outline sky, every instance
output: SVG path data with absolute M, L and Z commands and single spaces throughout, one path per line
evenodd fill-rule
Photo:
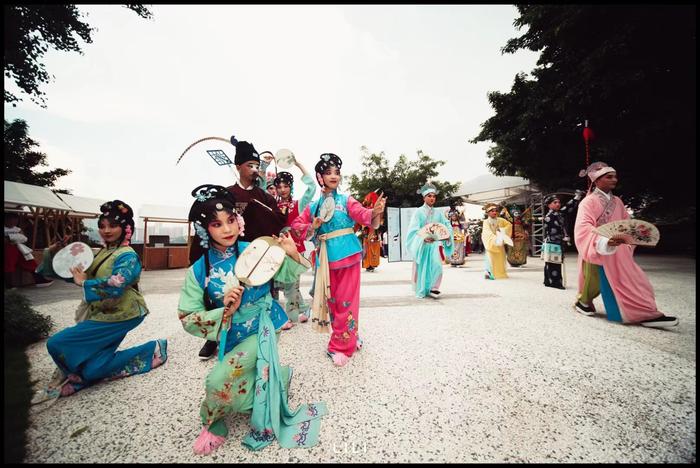
M 233 160 L 233 147 L 225 143 L 196 145 L 176 166 L 177 157 L 195 140 L 211 136 L 251 141 L 259 152 L 289 147 L 308 170 L 312 170 L 322 152 L 336 152 L 343 160 L 342 175 L 360 174 L 362 145 L 372 152 L 384 151 L 392 165 L 402 153 L 413 160 L 418 150 L 447 163 L 439 169 L 439 179 L 460 183 L 488 173 L 486 152 L 490 143 L 468 143 L 479 133 L 481 124 L 495 113 L 486 99 L 490 91 L 509 91 L 516 73 L 530 73 L 539 54 L 527 51 L 503 55 L 500 50 L 509 39 L 524 34 L 512 25 L 518 14 L 513 5 L 152 5 L 153 20 L 146 20 L 120 5 L 79 5 L 85 21 L 95 28 L 92 45 L 83 43 L 83 54 L 50 50 L 42 61 L 55 80 L 45 86 L 47 108 L 38 107 L 27 98 L 15 107 L 5 104 L 5 120 L 20 118 L 28 122 L 30 137 L 39 142 L 51 168 L 69 168 L 73 173 L 59 179 L 55 187 L 72 189 L 73 195 L 102 199 L 123 199 L 139 214 L 139 206 L 150 204 L 190 207 L 192 189 L 205 182 L 231 186 L 235 179 L 231 168 L 217 166 L 204 150 L 221 148 Z M 5 87 L 12 92 L 14 84 L 5 78 Z M 296 180 L 301 176 L 296 168 L 292 170 Z

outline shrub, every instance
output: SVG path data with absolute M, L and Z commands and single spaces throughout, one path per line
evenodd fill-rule
M 52 318 L 43 315 L 32 309 L 29 299 L 17 291 L 12 290 L 8 291 L 6 289 L 4 296 L 4 338 L 6 344 L 27 345 L 48 337 L 50 331 L 54 324 Z

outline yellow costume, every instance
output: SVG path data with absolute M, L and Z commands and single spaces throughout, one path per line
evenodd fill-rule
M 482 230 L 482 240 L 485 250 L 485 270 L 490 279 L 498 279 L 507 278 L 506 269 L 506 254 L 504 244 L 496 245 L 498 229 L 502 230 L 506 236 L 511 237 L 512 233 L 512 224 L 503 218 L 497 217 L 493 222 L 491 218 L 484 219 Z

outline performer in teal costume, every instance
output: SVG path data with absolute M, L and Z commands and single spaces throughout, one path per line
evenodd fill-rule
M 427 183 L 418 192 L 424 197 L 424 203 L 413 215 L 409 228 L 406 243 L 406 247 L 414 258 L 412 279 L 417 297 L 422 298 L 431 294 L 435 296 L 440 294 L 439 288 L 442 277 L 442 264 L 438 246 L 442 243 L 446 257 L 452 256 L 453 240 L 452 227 L 443 213 L 434 208 L 438 192 L 434 185 Z M 450 238 L 442 241 L 436 241 L 430 237 L 424 238 L 418 235 L 418 231 L 428 223 L 438 223 L 443 224 L 450 234 Z

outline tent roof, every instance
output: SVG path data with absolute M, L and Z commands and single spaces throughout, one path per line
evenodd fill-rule
M 97 199 L 77 196 L 64 194 L 57 194 L 64 202 L 70 206 L 72 210 L 69 214 L 87 217 L 96 217 L 101 214 L 99 207 L 108 200 Z
M 540 190 L 527 179 L 514 176 L 497 176 L 489 174 L 484 174 L 461 184 L 456 193 L 456 196 L 461 196 L 465 202 L 470 203 L 480 204 L 488 202 L 500 202 L 508 200 L 510 201 L 523 198 L 529 193 Z
M 188 222 L 188 215 L 189 211 L 187 207 L 177 206 L 155 205 L 142 205 L 139 210 L 139 218 L 146 218 L 150 221 L 161 222 Z
M 24 206 L 42 208 L 55 209 L 65 211 L 71 211 L 71 207 L 62 200 L 48 188 L 4 180 L 4 203 L 5 209 L 9 209 L 18 208 Z

